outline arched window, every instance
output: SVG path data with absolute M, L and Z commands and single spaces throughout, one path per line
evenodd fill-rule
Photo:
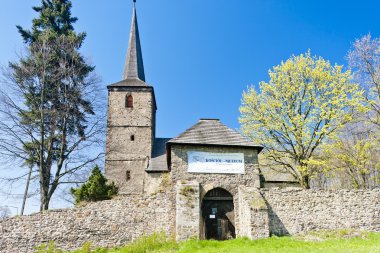
M 129 108 L 133 108 L 133 96 L 131 95 L 127 95 L 126 100 L 126 107 Z

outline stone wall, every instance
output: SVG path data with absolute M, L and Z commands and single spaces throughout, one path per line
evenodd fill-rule
M 121 246 L 145 234 L 162 231 L 168 234 L 174 234 L 175 228 L 175 196 L 170 193 L 157 193 L 159 194 L 148 196 L 121 196 L 113 200 L 90 203 L 83 207 L 49 211 L 26 216 L 14 217 L 0 222 L 0 253 L 28 252 L 32 252 L 33 247 L 54 240 L 59 248 L 69 250 L 80 248 L 86 241 L 91 241 L 94 246 L 110 247 Z
M 196 181 L 179 180 L 174 187 L 170 186 L 165 191 L 150 195 L 121 196 L 113 200 L 91 203 L 83 207 L 51 211 L 26 216 L 10 218 L 0 222 L 0 252 L 4 253 L 23 252 L 31 252 L 32 247 L 54 240 L 58 246 L 66 250 L 79 248 L 84 242 L 91 241 L 96 246 L 111 247 L 120 246 L 144 234 L 163 231 L 168 234 L 176 234 L 177 239 L 181 240 L 191 237 L 202 236 L 200 210 L 200 205 L 203 197 L 202 192 L 206 190 Z M 240 185 L 234 195 L 235 213 L 240 219 L 236 221 L 237 227 L 237 236 L 246 236 L 253 239 L 266 237 L 272 235 L 285 235 L 316 230 L 326 229 L 330 230 L 350 228 L 371 231 L 380 231 L 380 189 L 372 190 L 348 190 L 326 191 L 306 190 L 294 188 L 280 189 L 281 188 L 261 189 Z
M 110 88 L 108 96 L 108 115 L 107 122 L 109 126 L 127 126 L 154 127 L 152 115 L 155 114 L 154 94 L 152 87 L 147 86 L 145 87 L 128 87 L 126 86 L 121 88 Z M 133 108 L 126 108 L 126 96 L 133 95 Z
M 191 238 L 200 238 L 200 227 L 201 223 L 200 218 L 200 190 L 199 183 L 196 182 L 178 181 L 176 187 L 176 240 L 183 240 Z
M 269 236 L 269 222 L 268 209 L 267 204 L 265 200 L 262 196 L 260 190 L 250 187 L 241 186 L 239 189 L 239 200 L 240 232 L 239 236 L 243 237 L 247 237 L 251 239 L 260 238 L 265 238 Z
M 155 128 L 155 117 L 156 109 L 153 88 L 147 86 L 145 87 L 109 87 L 107 123 L 107 134 L 105 172 L 106 176 L 110 181 L 114 181 L 119 188 L 119 193 L 124 194 L 142 194 L 144 187 L 144 177 L 152 152 Z M 129 95 L 133 96 L 133 108 L 126 108 L 126 99 Z
M 200 184 L 200 199 L 202 200 L 206 193 L 211 189 L 219 187 L 228 191 L 234 196 L 234 215 L 237 226 L 235 226 L 236 234 L 240 235 L 239 216 L 238 186 L 242 185 L 260 188 L 261 182 L 258 160 L 258 151 L 254 148 L 230 147 L 195 146 L 193 145 L 180 145 L 172 144 L 171 149 L 171 172 L 170 172 L 173 182 L 188 181 L 196 182 Z M 187 152 L 189 151 L 209 152 L 216 153 L 244 153 L 244 158 L 245 174 L 217 174 L 195 173 L 188 173 L 188 161 Z
M 146 173 L 145 171 L 144 186 L 144 193 L 149 195 L 154 194 L 158 192 L 162 192 L 169 189 L 173 189 L 173 183 L 170 176 L 170 173 L 166 172 Z
M 106 166 L 106 176 L 108 180 L 114 182 L 119 188 L 119 194 L 142 194 L 144 191 L 144 180 L 146 172 L 145 171 L 148 165 L 148 157 L 134 157 L 129 160 L 120 160 L 118 161 L 106 160 L 105 164 Z M 127 171 L 129 171 L 129 180 L 127 177 Z
M 372 231 L 380 231 L 380 189 L 374 190 L 343 190 L 327 191 L 294 189 L 260 189 L 261 193 L 267 204 L 269 219 L 269 231 L 271 235 L 285 235 L 316 230 L 331 229 L 342 229 L 349 228 Z

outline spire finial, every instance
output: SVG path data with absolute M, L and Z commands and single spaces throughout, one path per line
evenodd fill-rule
M 145 82 L 145 78 L 143 62 L 140 42 L 138 26 L 137 20 L 136 9 L 134 5 L 132 16 L 131 28 L 130 33 L 129 43 L 126 61 L 123 77 L 124 79 L 137 78 Z M 133 0 L 135 6 L 136 0 Z

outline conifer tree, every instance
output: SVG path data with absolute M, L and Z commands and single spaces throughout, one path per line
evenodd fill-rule
M 23 105 L 17 107 L 8 95 L 3 96 L 3 100 L 18 115 L 13 117 L 18 123 L 17 127 L 24 134 L 17 138 L 18 134 L 16 130 L 3 127 L 12 136 L 21 143 L 25 160 L 33 160 L 38 172 L 41 202 L 40 211 L 49 209 L 49 203 L 53 194 L 64 177 L 84 166 L 97 158 L 72 162 L 70 167 L 67 163 L 68 159 L 78 150 L 83 142 L 87 141 L 99 133 L 98 122 L 88 122 L 89 117 L 95 114 L 92 100 L 88 96 L 88 92 L 94 89 L 96 81 L 93 76 L 94 66 L 89 65 L 79 51 L 87 34 L 75 32 L 73 25 L 78 19 L 71 15 L 72 3 L 68 0 L 42 0 L 41 6 L 32 8 L 38 13 L 38 17 L 33 20 L 33 24 L 30 30 L 17 26 L 20 33 L 27 47 L 27 55 L 15 63 L 9 64 L 11 82 L 22 97 Z M 5 142 L 0 148 L 8 148 Z M 34 154 L 31 159 L 27 154 Z
M 92 201 L 92 202 L 110 199 L 117 194 L 118 190 L 117 186 L 112 182 L 111 184 L 107 184 L 107 180 L 101 172 L 98 166 L 95 166 L 87 182 L 82 185 L 77 189 L 71 188 L 71 192 L 75 198 L 75 203 L 77 204 L 81 202 L 88 202 Z

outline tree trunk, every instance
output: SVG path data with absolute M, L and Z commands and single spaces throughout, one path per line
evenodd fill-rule
M 45 211 L 49 209 L 50 199 L 47 195 L 45 198 L 45 200 L 43 204 L 42 202 L 43 206 L 43 210 Z
M 40 192 L 41 197 L 40 210 L 41 212 L 48 209 L 47 200 L 47 192 L 44 188 L 46 187 L 42 186 L 41 189 L 41 194 Z
M 49 199 L 47 195 L 47 193 L 46 195 L 43 191 L 41 194 L 41 196 L 40 211 L 43 212 L 41 211 L 45 211 L 49 209 Z
M 45 191 L 45 183 L 46 169 L 46 165 L 44 159 L 44 151 L 45 151 L 44 147 L 45 143 L 44 144 L 45 139 L 44 138 L 45 134 L 44 119 L 44 87 L 45 69 L 44 69 L 42 78 L 41 87 L 40 109 L 40 115 L 41 119 L 40 126 L 40 135 L 39 156 L 39 170 L 40 192 L 41 200 L 40 207 L 40 211 L 47 210 L 44 207 L 45 200 L 47 195 L 47 191 Z
M 47 175 L 46 171 L 43 177 L 41 189 L 41 200 L 40 211 L 48 210 L 49 206 L 50 199 L 49 196 L 50 177 L 50 175 Z
M 305 174 L 301 176 L 301 186 L 305 189 L 310 189 L 310 180 L 309 175 L 306 174 L 305 176 Z
M 304 159 L 300 159 L 299 161 L 298 159 L 299 168 L 298 168 L 300 175 L 300 182 L 301 186 L 305 189 L 310 189 L 310 177 L 309 172 L 308 165 L 302 161 Z
M 40 181 L 40 192 L 41 200 L 40 207 L 40 211 L 48 210 L 49 203 L 49 199 L 48 195 L 49 193 L 50 179 L 50 175 L 48 175 L 46 165 L 45 167 L 44 165 L 45 169 L 41 176 Z
M 29 170 L 28 178 L 27 179 L 26 186 L 23 199 L 22 208 L 21 206 L 21 211 L 20 215 L 22 216 L 24 212 L 25 205 L 28 193 L 29 185 L 32 172 L 33 166 L 34 165 L 30 165 Z

